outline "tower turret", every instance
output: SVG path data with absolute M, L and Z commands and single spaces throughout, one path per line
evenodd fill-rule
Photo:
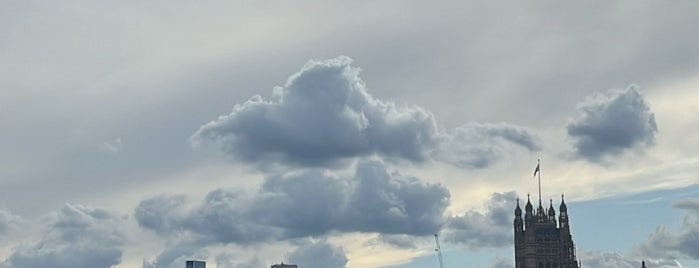
M 562 193 L 561 198 L 561 204 L 559 208 L 559 214 L 560 212 L 559 218 L 560 228 L 564 229 L 569 227 L 568 224 L 569 221 L 567 213 L 567 206 L 564 201 L 564 196 Z
M 530 201 L 530 197 L 528 193 L 527 198 L 527 202 L 525 206 L 525 223 L 528 225 L 533 223 L 534 222 L 533 207 Z
M 562 193 L 561 197 L 562 199 L 561 204 L 559 208 L 559 211 L 562 213 L 567 213 L 567 206 L 564 201 L 564 196 Z
M 519 199 L 517 199 L 517 205 L 514 212 L 515 216 L 514 225 L 515 232 L 515 236 L 516 236 L 523 231 L 523 226 L 522 211 L 519 205 Z
M 555 222 L 555 211 L 552 204 L 552 199 L 550 199 L 550 206 L 548 210 L 548 221 L 553 222 Z

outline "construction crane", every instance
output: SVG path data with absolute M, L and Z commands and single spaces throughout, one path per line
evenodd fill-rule
M 442 253 L 439 241 L 438 236 L 437 234 L 434 234 L 436 247 L 435 250 L 437 253 L 439 261 L 440 268 L 444 268 L 443 266 L 443 262 Z

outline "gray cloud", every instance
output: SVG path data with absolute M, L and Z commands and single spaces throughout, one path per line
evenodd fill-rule
M 160 234 L 172 232 L 178 228 L 178 226 L 170 226 L 170 219 L 175 218 L 183 218 L 186 216 L 178 213 L 182 211 L 178 210 L 186 204 L 186 198 L 182 195 L 161 195 L 141 201 L 135 210 L 134 214 L 140 226 L 150 229 L 158 231 Z
M 596 93 L 587 97 L 585 101 L 579 104 L 578 108 L 582 113 L 567 125 L 568 136 L 572 139 L 576 155 L 594 162 L 603 161 L 605 157 L 617 155 L 630 148 L 636 147 L 640 148 L 653 145 L 657 128 L 654 114 L 650 109 L 643 96 L 633 85 L 624 90 L 611 90 L 603 94 Z
M 250 216 L 252 202 L 258 202 L 252 197 L 248 197 L 242 192 L 231 190 L 218 189 L 209 193 L 201 205 L 188 213 L 186 219 L 180 219 L 178 224 L 180 229 L 190 231 L 203 236 L 210 240 L 223 243 L 237 242 L 238 243 L 249 243 L 267 240 L 271 238 L 279 236 L 279 229 L 272 226 L 260 224 L 259 219 Z
M 388 171 L 381 161 L 360 161 L 352 177 L 342 177 L 323 170 L 311 170 L 292 172 L 268 178 L 254 196 L 237 191 L 220 189 L 210 192 L 201 204 L 192 209 L 187 209 L 177 196 L 160 196 L 145 200 L 136 208 L 135 216 L 140 226 L 152 230 L 164 237 L 179 232 L 191 233 L 203 243 L 251 243 L 271 240 L 322 235 L 330 231 L 369 232 L 424 235 L 433 233 L 440 229 L 444 221 L 443 213 L 449 202 L 449 192 L 441 185 L 424 183 L 415 178 Z
M 344 251 L 341 247 L 337 247 L 330 244 L 325 241 L 319 241 L 313 242 L 301 246 L 289 254 L 288 258 L 290 263 L 296 264 L 300 267 L 311 267 L 334 268 L 343 268 L 347 265 L 348 259 Z
M 414 177 L 407 177 L 397 172 L 389 173 L 379 161 L 369 161 L 358 164 L 355 180 L 348 204 L 346 221 L 351 222 L 355 219 L 359 219 L 356 227 L 347 226 L 348 231 L 355 228 L 365 231 L 377 231 L 383 233 L 410 234 L 431 234 L 440 228 L 443 222 L 443 212 L 449 204 L 450 193 L 443 185 L 425 183 Z
M 699 213 L 699 198 L 689 198 L 687 199 L 683 199 L 676 201 L 673 205 L 673 207 L 686 210 L 693 213 Z
M 440 152 L 436 155 L 437 159 L 453 164 L 460 167 L 473 168 L 483 168 L 502 158 L 506 154 L 514 150 L 514 147 L 521 147 L 533 151 L 539 151 L 542 147 L 539 140 L 529 129 L 504 123 L 492 124 L 470 123 L 456 128 L 447 138 L 446 142 L 442 142 Z
M 471 249 L 478 249 L 488 247 L 501 247 L 511 245 L 513 241 L 512 230 L 512 225 L 513 213 L 517 196 L 515 192 L 508 192 L 504 193 L 493 193 L 487 202 L 486 211 L 483 213 L 473 210 L 469 211 L 461 216 L 456 216 L 449 219 L 448 223 L 445 227 L 443 236 L 445 241 L 462 244 Z
M 664 226 L 659 226 L 655 231 L 647 237 L 645 241 L 636 246 L 635 251 L 642 255 L 660 259 L 674 259 L 686 257 L 694 259 L 699 259 L 699 240 L 695 238 L 699 237 L 699 198 L 691 198 L 677 201 L 674 205 L 674 207 L 686 210 L 687 214 L 678 230 L 669 230 Z
M 60 211 L 52 214 L 48 218 L 50 223 L 49 228 L 41 240 L 33 244 L 18 246 L 2 264 L 3 267 L 31 268 L 36 267 L 111 267 L 120 263 L 123 251 L 121 247 L 125 241 L 125 237 L 119 227 L 125 220 L 108 211 L 97 208 L 93 208 L 77 205 L 66 204 Z
M 219 118 L 201 127 L 192 138 L 193 142 L 210 141 L 219 142 L 223 150 L 247 161 L 281 161 L 302 164 L 321 165 L 345 158 L 366 155 L 374 153 L 420 161 L 425 159 L 438 141 L 439 134 L 432 114 L 419 107 L 398 107 L 392 103 L 379 100 L 368 94 L 364 83 L 359 77 L 359 69 L 350 66 L 351 59 L 346 56 L 323 61 L 310 61 L 297 73 L 291 76 L 284 87 L 276 87 L 270 100 L 255 96 L 242 104 L 236 105 L 231 114 Z
M 202 126 L 191 138 L 192 144 L 213 143 L 223 151 L 245 161 L 273 165 L 279 162 L 315 166 L 337 164 L 349 158 L 376 154 L 386 157 L 403 159 L 419 162 L 431 159 L 439 150 L 442 155 L 437 158 L 462 167 L 481 168 L 500 158 L 509 144 L 519 145 L 530 150 L 539 150 L 540 146 L 530 131 L 520 127 L 503 124 L 470 124 L 455 129 L 451 136 L 439 129 L 432 113 L 418 106 L 397 106 L 393 102 L 380 100 L 369 94 L 359 74 L 359 69 L 351 66 L 352 59 L 343 56 L 323 61 L 310 60 L 300 71 L 289 78 L 285 86 L 275 88 L 271 99 L 266 99 L 258 95 L 241 104 L 236 105 L 232 112 Z
M 238 242 L 236 243 L 247 243 L 267 240 L 278 235 L 278 231 L 271 227 L 259 225 L 254 218 L 249 217 L 249 206 L 250 198 L 245 197 L 239 192 L 218 189 L 209 193 L 201 205 L 188 211 L 187 204 L 181 196 L 177 195 L 169 196 L 159 196 L 141 201 L 135 210 L 135 218 L 141 227 L 155 231 L 159 235 L 167 237 L 177 233 L 189 232 L 197 236 L 189 242 L 199 244 Z M 178 245 L 177 247 L 190 246 L 186 245 Z

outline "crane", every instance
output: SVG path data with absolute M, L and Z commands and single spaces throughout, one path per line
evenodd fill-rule
M 443 261 L 441 249 L 439 242 L 438 235 L 436 234 L 434 234 L 436 247 L 435 250 L 437 253 L 439 261 L 440 268 L 444 268 L 443 265 Z

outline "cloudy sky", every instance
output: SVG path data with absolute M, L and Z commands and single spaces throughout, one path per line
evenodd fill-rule
M 0 267 L 182 267 L 185 259 L 204 259 L 211 268 L 263 268 L 282 261 L 310 268 L 371 267 L 413 268 L 438 266 L 433 234 L 439 233 L 446 267 L 513 267 L 512 222 L 516 200 L 538 202 L 537 184 L 531 173 L 541 158 L 542 202 L 557 208 L 564 193 L 579 258 L 586 267 L 617 268 L 638 267 L 644 258 L 650 267 L 699 267 L 699 137 L 699 33 L 696 27 L 699 1 L 587 1 L 576 3 L 540 2 L 390 1 L 149 1 L 141 3 L 125 1 L 5 1 L 0 12 L 0 161 Z

